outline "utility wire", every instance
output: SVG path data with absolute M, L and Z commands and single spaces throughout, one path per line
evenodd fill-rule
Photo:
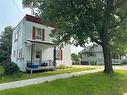
M 13 3 L 21 14 L 22 15 L 24 16 L 24 14 L 18 6 L 16 2 L 14 1 L 16 0 L 12 0 Z

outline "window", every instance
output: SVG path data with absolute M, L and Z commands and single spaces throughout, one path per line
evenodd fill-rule
M 16 42 L 18 39 L 18 32 L 16 32 L 14 36 L 14 41 Z
M 14 35 L 14 42 L 16 42 L 18 40 L 20 28 L 20 24 L 16 29 L 16 31 Z
M 36 58 L 41 58 L 41 51 L 36 51 Z
M 17 50 L 17 59 L 23 58 L 22 57 L 22 49 L 23 48 Z
M 62 60 L 63 58 L 62 59 L 63 55 L 61 48 L 60 50 L 56 50 L 56 60 Z
M 42 39 L 42 33 L 41 29 L 37 28 L 35 30 L 35 39 L 40 40 Z
M 56 50 L 56 60 L 60 60 L 60 50 Z
M 18 48 L 17 50 L 17 60 L 18 58 Z
M 15 49 L 13 53 L 13 54 L 15 58 L 15 52 L 16 54 Z
M 19 58 L 22 58 L 22 47 L 19 52 Z
M 38 28 L 34 27 L 33 26 L 32 35 L 32 39 L 39 40 L 40 40 L 44 41 L 45 39 L 45 30 L 43 29 Z

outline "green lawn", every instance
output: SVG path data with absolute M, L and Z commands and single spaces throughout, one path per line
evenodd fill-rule
M 101 72 L 92 74 L 88 74 L 83 76 L 73 77 L 70 78 L 57 80 L 52 82 L 48 82 L 41 84 L 29 86 L 20 88 L 7 90 L 3 91 L 0 91 L 0 95 L 123 95 L 123 93 L 127 92 L 127 71 L 118 70 L 112 75 L 107 75 Z
M 96 68 L 72 68 L 60 69 L 56 69 L 53 71 L 48 71 L 35 73 L 31 75 L 32 74 L 26 73 L 21 73 L 17 75 L 13 75 L 7 76 L 2 75 L 3 71 L 3 70 L 0 66 L 0 83 L 7 82 L 15 81 L 20 80 L 34 78 L 46 76 L 53 75 L 61 74 L 66 73 L 76 72 L 88 70 L 92 70 Z

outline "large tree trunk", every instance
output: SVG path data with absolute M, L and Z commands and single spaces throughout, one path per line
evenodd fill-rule
M 112 60 L 110 48 L 108 45 L 103 45 L 103 49 L 104 61 L 104 67 L 105 65 L 104 72 L 107 73 L 112 73 L 113 71 L 112 64 Z
M 104 14 L 103 23 L 102 27 L 103 25 L 102 29 L 102 33 L 101 37 L 102 41 L 103 52 L 104 58 L 104 63 L 105 67 L 104 72 L 107 73 L 112 73 L 113 71 L 112 64 L 112 60 L 110 47 L 109 40 L 110 42 L 109 34 L 110 36 L 109 32 L 110 33 L 108 29 L 110 22 L 109 22 L 111 18 L 111 16 L 113 5 L 114 0 L 107 0 L 107 5 L 105 13 Z
M 106 32 L 105 32 L 103 36 L 102 43 L 103 52 L 104 58 L 104 67 L 105 65 L 104 72 L 107 73 L 112 73 L 113 72 L 112 63 L 112 59 L 110 47 L 108 39 L 108 36 Z

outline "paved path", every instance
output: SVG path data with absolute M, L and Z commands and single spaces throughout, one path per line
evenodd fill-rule
M 72 67 L 77 68 L 93 68 L 100 69 L 104 69 L 104 66 L 102 65 L 98 66 L 88 65 L 75 65 Z M 116 66 L 118 65 L 113 65 L 113 69 L 120 69 L 127 70 L 127 65 L 122 65 L 120 66 L 121 65 Z
M 0 86 L 0 90 L 3 90 L 8 89 L 21 87 L 35 84 L 43 83 L 49 81 L 53 81 L 54 80 L 68 78 L 74 76 L 78 76 L 87 74 L 92 73 L 98 72 L 103 70 L 101 69 L 95 69 L 95 70 L 81 71 L 81 72 L 67 73 L 63 74 L 55 75 L 45 77 L 30 79 L 24 80 L 12 82 L 6 83 L 1 83 Z
M 94 65 L 74 65 L 71 67 L 76 68 L 94 68 L 99 69 L 105 67 L 102 65 L 98 66 Z
M 127 70 L 127 65 L 122 65 L 124 66 L 113 66 L 114 69 L 120 69 Z

